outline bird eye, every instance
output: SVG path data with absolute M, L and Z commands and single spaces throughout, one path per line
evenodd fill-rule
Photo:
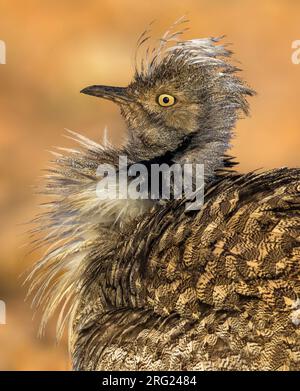
M 175 104 L 175 98 L 172 96 L 168 94 L 161 94 L 158 98 L 158 102 L 160 106 L 166 107 L 171 106 Z

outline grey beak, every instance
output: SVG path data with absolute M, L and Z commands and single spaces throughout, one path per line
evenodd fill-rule
M 80 91 L 81 93 L 106 99 L 113 101 L 117 103 L 125 103 L 131 100 L 128 96 L 127 89 L 126 87 L 117 87 L 98 85 L 94 85 L 86 88 Z

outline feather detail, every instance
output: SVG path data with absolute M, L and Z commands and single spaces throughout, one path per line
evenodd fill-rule
M 34 307 L 41 307 L 43 312 L 40 330 L 41 335 L 49 319 L 57 309 L 61 307 L 58 319 L 57 330 L 57 338 L 61 337 L 67 318 L 71 318 L 77 303 L 77 295 L 80 290 L 80 281 L 85 260 L 91 250 L 92 246 L 100 235 L 113 235 L 113 231 L 118 231 L 123 225 L 127 224 L 138 216 L 147 212 L 153 205 L 153 201 L 112 198 L 102 199 L 97 191 L 97 185 L 101 179 L 97 174 L 97 167 L 101 164 L 115 165 L 118 154 L 111 146 L 99 144 L 75 132 L 68 130 L 68 137 L 79 144 L 79 149 L 59 148 L 60 153 L 54 153 L 53 167 L 47 170 L 46 181 L 44 188 L 41 192 L 52 199 L 41 206 L 45 211 L 33 221 L 39 226 L 31 232 L 38 238 L 34 241 L 35 248 L 49 246 L 47 251 L 41 260 L 37 262 L 28 276 L 26 282 L 31 282 L 28 294 L 33 296 L 32 303 Z M 118 193 L 118 183 L 115 189 Z

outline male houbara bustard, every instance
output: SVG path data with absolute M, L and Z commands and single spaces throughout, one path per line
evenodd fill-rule
M 77 370 L 300 370 L 300 169 L 281 168 L 262 173 L 256 172 L 243 175 L 234 171 L 232 159 L 226 154 L 238 116 L 249 113 L 246 97 L 255 94 L 237 75 L 238 69 L 227 61 L 232 53 L 215 38 L 180 40 L 180 32 L 174 32 L 176 23 L 163 37 L 153 50 L 145 50 L 142 61 L 138 56 L 134 78 L 128 87 L 93 86 L 83 89 L 83 93 L 109 99 L 118 104 L 128 129 L 127 143 L 121 148 L 96 143 L 78 134 L 71 135 L 79 144 L 78 149 L 62 149 L 56 152 L 53 167 L 49 169 L 45 191 L 51 198 L 44 213 L 38 217 L 40 231 L 47 231 L 39 243 L 51 245 L 47 253 L 35 266 L 29 277 L 34 304 L 43 308 L 42 329 L 52 314 L 59 309 L 57 332 L 59 338 L 66 324 L 69 328 L 69 339 L 73 368 Z M 119 155 L 128 156 L 128 167 L 134 163 L 204 164 L 205 182 L 205 197 L 203 206 L 197 211 L 185 208 L 186 199 L 155 200 L 137 199 L 99 199 L 96 190 L 99 179 L 97 167 L 106 163 L 118 167 Z M 143 47 L 149 38 L 145 32 L 139 40 L 138 47 Z

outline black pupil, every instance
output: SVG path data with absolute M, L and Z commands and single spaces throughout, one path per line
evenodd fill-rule
M 165 104 L 169 103 L 169 98 L 168 97 L 164 97 L 163 100 L 163 101 Z

